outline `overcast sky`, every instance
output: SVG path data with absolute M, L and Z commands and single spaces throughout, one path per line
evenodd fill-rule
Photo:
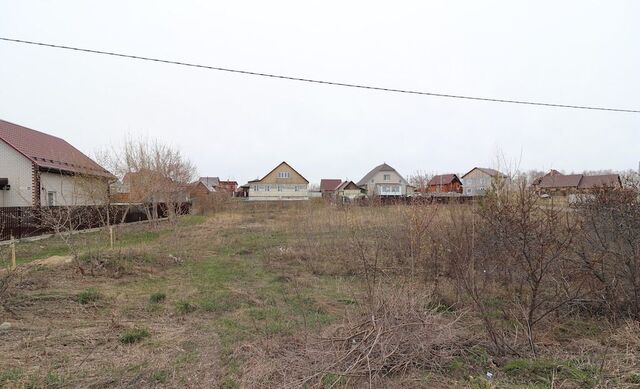
M 156 137 L 179 148 L 198 166 L 199 174 L 235 179 L 243 183 L 268 172 L 284 159 L 312 182 L 334 177 L 358 180 L 373 167 L 385 161 L 407 176 L 416 171 L 464 173 L 474 166 L 494 166 L 499 149 L 509 161 L 519 161 L 520 169 L 559 169 L 570 171 L 637 168 L 640 157 L 640 114 L 603 112 L 511 105 L 369 91 L 269 79 L 16 44 L 0 41 L 0 118 L 64 138 L 89 155 L 102 146 L 119 143 L 127 135 Z M 293 76 L 444 93 L 568 104 L 640 109 L 640 1 L 384 1 L 170 1 L 0 1 L 0 36 Z

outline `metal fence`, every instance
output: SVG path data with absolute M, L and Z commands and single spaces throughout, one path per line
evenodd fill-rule
M 124 204 L 100 207 L 92 206 L 58 207 L 35 208 L 31 207 L 0 207 L 0 241 L 8 240 L 12 237 L 17 239 L 36 236 L 55 232 L 55 226 L 59 225 L 66 230 L 80 230 L 99 227 L 106 225 L 144 221 L 148 219 L 147 214 L 153 214 L 152 205 L 146 204 L 128 205 Z M 169 214 L 167 204 L 156 204 L 156 211 L 159 218 L 165 217 Z M 182 204 L 179 211 L 183 214 L 189 212 L 191 204 Z

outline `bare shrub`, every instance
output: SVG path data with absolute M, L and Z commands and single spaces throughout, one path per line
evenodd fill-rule
M 581 221 L 581 231 L 576 249 L 576 253 L 581 265 L 591 276 L 591 295 L 607 313 L 625 317 L 640 318 L 640 209 L 639 192 L 631 188 L 623 190 L 608 189 L 604 188 L 588 196 L 582 196 L 575 206 Z
M 476 344 L 479 339 L 466 333 L 460 322 L 461 314 L 441 313 L 425 288 L 390 285 L 380 289 L 372 309 L 362 306 L 350 311 L 342 324 L 333 326 L 315 339 L 305 340 L 301 337 L 263 341 L 258 344 L 245 344 L 237 350 L 237 357 L 248 358 L 243 375 L 243 384 L 249 387 L 334 387 L 346 384 L 358 386 L 367 383 L 371 386 L 384 386 L 385 380 L 396 378 L 419 371 L 442 371 L 453 358 L 464 354 L 464 350 Z
M 581 292 L 579 283 L 575 279 L 571 258 L 571 251 L 576 228 L 575 222 L 568 211 L 554 207 L 552 203 L 545 206 L 538 204 L 539 197 L 534 192 L 529 190 L 526 179 L 520 179 L 512 190 L 493 191 L 488 194 L 480 211 L 484 227 L 484 241 L 494 249 L 493 253 L 486 251 L 488 263 L 497 260 L 501 267 L 509 270 L 496 273 L 505 291 L 513 297 L 503 313 L 520 324 L 526 335 L 532 353 L 536 356 L 536 326 L 545 318 L 579 296 Z
M 205 196 L 199 196 L 194 199 L 193 212 L 196 214 L 205 215 L 209 215 L 214 214 L 227 209 L 232 201 L 231 193 L 224 191 L 219 191 L 217 192 L 212 192 Z

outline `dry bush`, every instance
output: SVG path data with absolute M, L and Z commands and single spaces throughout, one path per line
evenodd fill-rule
M 583 196 L 575 207 L 582 223 L 581 230 L 575 249 L 579 264 L 590 276 L 591 295 L 597 304 L 596 310 L 617 317 L 629 317 L 640 319 L 640 203 L 638 190 L 630 189 L 622 190 L 602 189 L 590 196 Z
M 255 344 L 246 344 L 237 349 L 237 358 L 245 359 L 242 384 L 247 387 L 333 387 L 348 384 L 358 386 L 365 384 L 381 386 L 388 380 L 395 380 L 418 371 L 441 371 L 454 357 L 459 356 L 478 342 L 477 337 L 466 332 L 460 322 L 461 315 L 441 312 L 439 306 L 433 302 L 429 293 L 417 286 L 405 286 L 391 285 L 387 287 L 379 287 L 373 307 L 359 306 L 349 312 L 341 324 L 332 326 L 316 337 L 298 335 L 294 337 L 262 340 Z
M 218 213 L 229 208 L 233 201 L 230 193 L 223 191 L 210 193 L 205 196 L 199 196 L 194 199 L 193 210 L 193 214 L 204 215 L 210 215 Z

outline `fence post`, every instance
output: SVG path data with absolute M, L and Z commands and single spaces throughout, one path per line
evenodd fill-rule
M 11 270 L 14 270 L 16 267 L 16 260 L 15 245 L 15 241 L 13 235 L 11 237 L 11 245 L 10 243 L 11 251 Z
M 113 226 L 111 226 L 109 227 L 110 237 L 110 247 L 113 251 L 114 237 L 113 230 Z

